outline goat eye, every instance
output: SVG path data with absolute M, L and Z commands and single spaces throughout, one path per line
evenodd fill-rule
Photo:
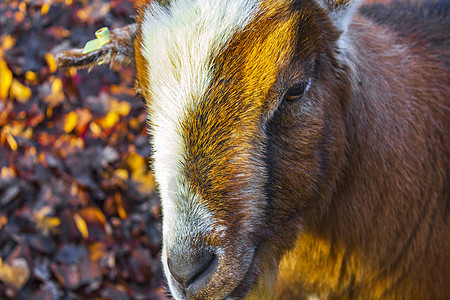
M 295 85 L 289 89 L 285 95 L 285 100 L 289 102 L 293 102 L 298 100 L 302 97 L 309 86 L 309 82 L 302 82 L 300 83 Z

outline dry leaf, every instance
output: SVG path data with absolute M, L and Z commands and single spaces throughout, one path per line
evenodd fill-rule
M 27 71 L 25 74 L 26 81 L 31 84 L 37 84 L 37 77 L 36 73 L 31 71 Z
M 32 94 L 32 92 L 30 88 L 22 84 L 17 80 L 13 78 L 13 81 L 11 85 L 10 92 L 11 98 L 15 99 L 20 102 L 24 103 L 28 101 Z
M 8 220 L 6 216 L 0 215 L 0 231 L 3 227 L 3 226 L 7 224 Z
M 0 256 L 0 280 L 9 286 L 17 290 L 21 289 L 28 280 L 30 275 L 30 270 L 29 272 L 28 264 L 25 259 L 21 258 L 14 259 L 10 265 L 2 261 Z
M 102 131 L 100 126 L 93 122 L 89 124 L 89 128 L 91 131 L 93 135 L 93 137 L 97 137 L 96 138 L 101 136 Z
M 92 222 L 100 221 L 100 223 L 104 225 L 106 223 L 106 219 L 102 211 L 96 207 L 88 207 L 79 211 L 80 216 L 81 216 L 86 220 Z
M 46 53 L 45 55 L 45 59 L 49 68 L 49 70 L 52 74 L 53 73 L 57 70 L 57 67 L 54 56 L 50 53 Z
M 141 172 L 142 169 L 146 167 L 145 164 L 145 159 L 137 153 L 133 152 L 132 154 L 131 152 L 127 159 L 127 163 L 134 174 L 136 172 Z
M 76 212 L 73 217 L 74 217 L 75 223 L 79 231 L 84 239 L 86 239 L 89 237 L 89 233 L 86 221 L 78 214 Z
M 50 4 L 46 3 L 44 3 L 41 8 L 41 15 L 43 16 L 47 14 L 50 8 Z
M 117 112 L 119 116 L 127 116 L 131 110 L 131 107 L 129 103 L 125 101 L 117 101 L 113 100 L 111 104 L 111 111 Z
M 10 148 L 14 151 L 16 151 L 18 149 L 18 145 L 15 139 L 12 134 L 6 133 L 6 141 L 7 139 L 9 146 L 10 144 Z
M 16 173 L 14 169 L 10 167 L 4 166 L 1 169 L 0 174 L 0 178 L 7 180 L 15 177 L 16 175 Z
M 66 133 L 70 133 L 76 126 L 78 121 L 78 117 L 76 113 L 74 112 L 69 112 L 66 116 L 64 126 L 64 130 Z
M 118 113 L 114 111 L 110 111 L 105 117 L 99 120 L 98 121 L 99 125 L 105 130 L 107 130 L 113 127 L 119 120 L 119 115 Z
M 59 78 L 55 78 L 52 84 L 51 88 L 53 93 L 57 94 L 62 92 L 63 88 L 63 84 L 61 79 Z
M 1 60 L 0 61 L 0 99 L 6 99 L 8 96 L 11 85 L 13 81 L 13 77 L 12 73 L 9 69 L 5 61 Z
M 34 212 L 34 220 L 37 228 L 43 232 L 44 234 L 48 234 L 50 232 L 54 231 L 61 223 L 60 219 L 56 217 L 51 217 L 47 216 L 51 213 L 51 208 L 47 206 L 45 206 L 39 210 Z
M 123 206 L 123 199 L 119 192 L 114 195 L 114 198 L 118 214 L 121 219 L 125 219 L 127 218 L 127 214 Z
M 123 180 L 124 181 L 128 180 L 128 171 L 124 169 L 118 169 L 114 171 L 114 175 L 119 178 Z
M 3 37 L 1 48 L 4 50 L 8 50 L 12 48 L 15 44 L 16 41 L 15 40 L 11 35 L 7 35 Z
M 101 258 L 105 256 L 106 256 L 106 252 L 107 248 L 104 242 L 95 242 L 89 246 L 89 256 L 92 261 L 97 261 Z

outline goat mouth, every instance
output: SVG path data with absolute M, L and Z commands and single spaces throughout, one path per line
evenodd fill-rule
M 254 286 L 256 282 L 258 273 L 259 273 L 257 265 L 259 260 L 259 250 L 260 242 L 255 247 L 253 251 L 253 256 L 248 268 L 244 276 L 239 283 L 235 289 L 222 300 L 233 299 L 243 299 L 249 294 L 251 290 Z

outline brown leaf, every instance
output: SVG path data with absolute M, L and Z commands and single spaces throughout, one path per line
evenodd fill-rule
M 54 263 L 50 265 L 50 267 L 53 273 L 60 283 L 66 288 L 71 289 L 75 289 L 79 287 L 80 281 L 80 276 L 79 272 L 78 267 L 74 265 L 68 266 L 62 264 Z

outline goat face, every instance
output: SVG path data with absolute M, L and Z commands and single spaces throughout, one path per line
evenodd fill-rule
M 317 220 L 341 160 L 344 142 L 342 114 L 347 82 L 334 57 L 334 45 L 339 35 L 324 10 L 312 1 L 237 1 L 174 1 L 168 6 L 152 3 L 140 16 L 136 47 L 138 85 L 147 101 L 154 154 L 153 158 L 155 174 L 160 187 L 163 211 L 163 241 L 162 260 L 171 291 L 176 298 L 205 299 L 243 298 L 262 275 L 270 282 L 281 256 L 294 241 L 299 228 Z
M 88 67 L 100 62 L 135 65 L 137 72 L 137 88 L 146 100 L 154 152 L 153 159 L 155 176 L 159 184 L 163 210 L 163 239 L 162 260 L 172 294 L 178 299 L 235 299 L 245 297 L 256 286 L 266 290 L 275 279 L 278 263 L 285 252 L 292 247 L 299 232 L 319 221 L 343 159 L 345 141 L 344 118 L 349 81 L 337 55 L 353 6 L 346 1 L 305 0 L 301 1 L 249 0 L 208 1 L 204 0 L 153 1 L 139 13 L 137 24 L 112 31 L 110 43 L 90 53 L 74 50 L 62 53 L 57 60 L 61 66 Z

